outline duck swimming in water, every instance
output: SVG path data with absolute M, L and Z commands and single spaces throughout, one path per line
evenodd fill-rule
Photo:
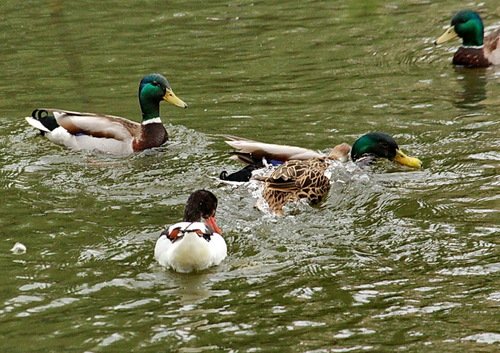
M 215 195 L 209 191 L 205 190 L 197 190 L 190 195 L 185 206 L 184 217 L 183 221 L 170 226 L 161 234 L 156 243 L 154 251 L 154 255 L 159 264 L 179 272 L 185 273 L 203 270 L 213 266 L 219 265 L 227 255 L 227 246 L 221 231 L 216 222 L 215 217 L 217 206 L 217 199 Z
M 384 158 L 405 166 L 413 168 L 421 168 L 421 162 L 416 158 L 406 156 L 400 149 L 393 137 L 385 133 L 379 132 L 372 132 L 361 136 L 354 143 L 352 147 L 347 143 L 343 143 L 334 147 L 328 155 L 309 149 L 295 146 L 272 144 L 260 142 L 253 140 L 241 138 L 234 136 L 226 136 L 226 143 L 235 149 L 230 153 L 234 158 L 248 165 L 240 171 L 230 174 L 224 171 L 219 175 L 221 180 L 241 182 L 245 182 L 250 180 L 252 171 L 263 167 L 267 164 L 280 165 L 291 160 L 309 160 L 315 158 L 320 159 L 337 160 L 345 163 L 349 158 L 359 165 L 365 165 L 373 163 L 377 158 Z
M 455 53 L 453 57 L 453 64 L 470 68 L 487 67 L 491 65 L 500 65 L 500 28 L 484 37 L 484 26 L 481 17 L 477 12 L 470 10 L 462 10 L 453 16 L 450 27 L 433 43 L 438 45 L 458 37 L 462 38 L 462 45 Z
M 34 110 L 31 117 L 25 117 L 28 123 L 39 130 L 51 141 L 57 144 L 62 145 L 74 150 L 90 150 L 119 155 L 128 155 L 138 151 L 161 146 L 169 139 L 167 132 L 161 121 L 159 105 L 161 101 L 166 101 L 178 107 L 187 108 L 186 104 L 174 94 L 167 79 L 159 74 L 151 74 L 144 77 L 139 84 L 138 96 L 142 114 L 142 123 L 140 123 L 116 116 L 52 109 L 39 108 Z
M 326 156 L 314 151 L 292 146 L 282 146 L 245 140 L 225 141 L 233 147 L 238 146 L 236 153 L 237 158 L 248 163 L 252 160 L 258 168 L 259 158 L 266 158 L 270 160 L 278 160 L 284 162 L 273 171 L 270 176 L 256 176 L 252 178 L 265 183 L 262 193 L 272 212 L 279 215 L 283 215 L 283 208 L 287 203 L 305 199 L 311 204 L 317 204 L 326 198 L 330 188 L 330 179 L 325 173 L 332 160 L 346 161 L 348 154 L 354 162 L 361 166 L 370 164 L 380 157 L 411 168 L 421 168 L 421 161 L 416 158 L 408 156 L 401 151 L 397 143 L 390 135 L 379 132 L 372 132 L 362 136 L 355 141 L 352 147 L 345 143 L 338 145 Z M 221 173 L 221 180 L 231 180 L 234 174 L 229 175 Z M 251 176 L 246 180 L 232 180 L 233 181 L 249 181 Z M 235 175 L 240 178 L 243 175 Z

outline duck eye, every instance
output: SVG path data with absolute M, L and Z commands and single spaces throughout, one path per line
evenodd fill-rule
M 158 87 L 159 86 L 160 86 L 159 82 L 155 81 L 152 82 L 153 85 Z

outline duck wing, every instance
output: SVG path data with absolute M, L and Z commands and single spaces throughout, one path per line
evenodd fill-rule
M 280 166 L 268 177 L 262 177 L 256 176 L 255 179 L 261 181 L 266 182 L 266 187 L 271 190 L 287 192 L 296 192 L 302 189 L 314 186 L 318 183 L 323 181 L 324 174 L 327 167 L 325 160 L 316 158 L 304 161 L 302 160 L 296 160 L 290 161 Z
M 305 148 L 295 146 L 272 144 L 260 142 L 228 135 L 225 142 L 230 146 L 236 150 L 234 154 L 236 155 L 238 159 L 247 164 L 249 161 L 262 160 L 263 157 L 269 160 L 275 160 L 284 162 L 290 160 L 305 160 L 313 158 L 320 158 L 324 156 L 321 153 Z
M 493 65 L 500 65 L 500 29 L 497 29 L 484 37 L 484 47 L 485 55 Z
M 109 138 L 124 141 L 140 134 L 141 130 L 141 124 L 133 121 L 128 120 L 118 116 L 79 112 L 55 109 L 37 109 L 38 112 L 43 111 L 49 116 L 53 116 L 58 125 L 62 127 L 73 135 L 83 134 L 101 138 Z M 35 118 L 35 111 L 33 115 Z

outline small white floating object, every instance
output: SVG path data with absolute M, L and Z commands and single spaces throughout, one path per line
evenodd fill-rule
M 16 242 L 12 248 L 11 247 L 10 251 L 15 254 L 25 254 L 27 249 L 25 245 L 19 242 Z

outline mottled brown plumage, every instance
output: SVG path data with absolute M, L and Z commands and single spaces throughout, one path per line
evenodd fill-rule
M 280 215 L 283 214 L 283 208 L 287 203 L 305 199 L 311 204 L 319 204 L 326 196 L 330 188 L 330 179 L 324 174 L 328 166 L 327 158 L 314 158 L 307 160 L 295 160 L 289 161 L 278 167 L 269 177 L 255 177 L 256 180 L 265 182 L 265 184 L 262 195 L 267 202 L 272 212 Z

